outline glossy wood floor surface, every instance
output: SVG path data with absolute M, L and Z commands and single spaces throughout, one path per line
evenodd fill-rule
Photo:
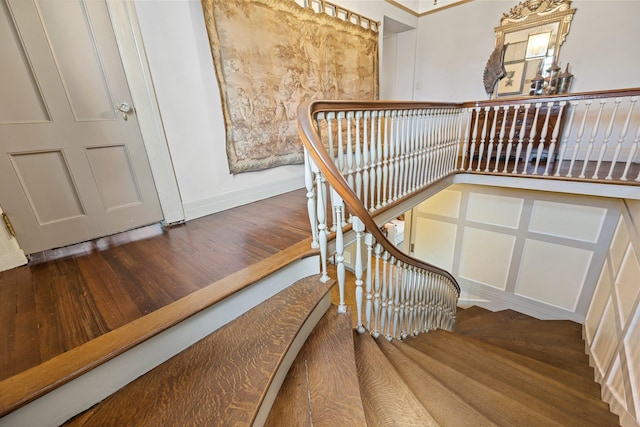
M 68 247 L 32 255 L 30 264 L 0 273 L 0 376 L 0 380 L 13 376 L 173 302 L 197 290 L 243 269 L 310 237 L 310 227 L 306 209 L 305 190 L 297 190 L 288 193 L 190 221 L 185 224 L 164 228 L 158 224 Z

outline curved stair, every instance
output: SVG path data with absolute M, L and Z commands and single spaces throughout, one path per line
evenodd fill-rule
M 381 337 L 354 334 L 350 325 L 332 329 L 332 333 L 351 337 L 355 348 L 352 367 L 344 360 L 297 358 L 281 390 L 288 390 L 292 383 L 297 387 L 296 395 L 306 400 L 305 409 L 292 410 L 290 393 L 279 395 L 267 422 L 268 426 L 329 426 L 333 425 L 406 426 L 619 426 L 618 418 L 600 398 L 600 386 L 593 381 L 593 373 L 583 349 L 580 325 L 566 321 L 542 321 L 510 310 L 492 312 L 476 307 L 458 311 L 459 327 L 458 332 L 434 331 L 404 340 L 390 342 Z M 357 373 L 365 419 L 345 423 L 344 408 L 337 411 L 344 397 L 338 394 L 335 385 L 322 389 L 305 382 L 308 378 L 295 372 L 312 372 L 328 385 L 353 374 L 354 368 Z M 316 418 L 317 407 L 322 407 L 322 418 Z M 354 405 L 352 413 L 360 413 L 360 405 Z M 305 424 L 299 421 L 300 412 L 304 412 Z M 346 394 L 353 398 L 354 390 L 347 388 Z M 313 333 L 318 334 L 323 325 L 319 325 Z M 315 343 L 314 351 L 323 351 Z M 333 407 L 337 412 L 329 418 Z
M 327 300 L 329 284 L 321 285 L 313 275 L 300 281 L 120 390 L 104 401 L 69 421 L 68 426 L 163 425 L 265 425 L 269 427 L 368 426 L 619 426 L 619 420 L 600 399 L 600 392 L 581 347 L 580 325 L 564 321 L 542 321 L 508 310 L 493 313 L 476 307 L 458 311 L 460 332 L 433 331 L 400 341 L 355 334 L 350 316 L 338 313 L 337 307 L 319 303 Z M 309 333 L 300 333 L 310 321 L 315 327 Z M 571 362 L 570 370 L 561 366 Z

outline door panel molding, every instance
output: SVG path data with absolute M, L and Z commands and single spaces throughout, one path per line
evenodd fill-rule
M 118 46 L 134 103 L 139 124 L 154 179 L 165 223 L 169 224 L 185 221 L 185 214 L 178 184 L 165 134 L 164 129 L 146 56 L 134 3 L 129 1 L 117 0 L 106 0 Z

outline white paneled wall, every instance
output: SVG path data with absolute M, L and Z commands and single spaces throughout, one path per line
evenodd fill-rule
M 602 390 L 603 397 L 610 405 L 613 411 L 619 415 L 623 426 L 636 426 L 640 417 L 640 233 L 640 201 L 627 201 L 620 214 L 613 239 L 608 249 L 601 273 L 585 319 L 584 334 L 589 355 L 595 370 L 596 380 L 603 385 Z
M 462 288 L 461 305 L 480 305 L 492 310 L 511 308 L 536 317 L 546 319 L 568 319 L 583 323 L 594 288 L 599 279 L 623 204 L 620 199 L 613 199 L 465 184 L 456 184 L 433 196 L 413 210 L 410 236 L 414 256 L 449 270 L 456 276 Z

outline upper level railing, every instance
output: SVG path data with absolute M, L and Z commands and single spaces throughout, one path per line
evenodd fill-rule
M 373 219 L 379 213 L 401 203 L 436 181 L 453 173 L 473 173 L 635 185 L 640 185 L 640 166 L 637 161 L 640 138 L 640 111 L 636 109 L 640 88 L 545 97 L 523 97 L 463 103 L 435 103 L 379 101 L 363 102 L 320 101 L 302 105 L 298 112 L 299 130 L 305 149 L 305 183 L 314 245 L 321 248 L 323 277 L 327 281 L 327 260 L 334 255 L 341 298 L 340 307 L 344 309 L 344 229 L 350 225 L 355 233 L 356 256 L 354 267 L 356 278 L 356 301 L 359 330 L 395 337 L 435 328 L 453 328 L 459 286 L 448 272 L 406 255 L 387 240 Z M 335 233 L 335 251 L 328 251 L 329 233 Z
M 466 118 L 465 129 L 460 139 L 461 143 L 459 170 L 469 172 L 551 177 L 556 179 L 583 180 L 603 182 L 640 183 L 639 169 L 637 159 L 640 137 L 640 109 L 636 108 L 640 89 L 631 89 L 550 96 L 545 98 L 524 97 L 475 102 L 463 104 Z

